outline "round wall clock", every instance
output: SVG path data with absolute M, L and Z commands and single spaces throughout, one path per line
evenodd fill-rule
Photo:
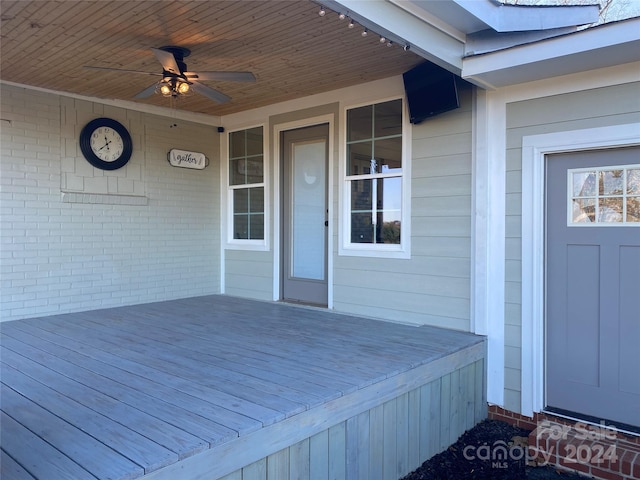
M 132 142 L 130 134 L 124 126 L 115 120 L 107 118 L 98 118 L 89 122 L 81 131 L 79 140 L 81 150 L 85 158 L 95 167 L 104 170 L 116 170 L 126 165 L 130 158 L 132 153 Z

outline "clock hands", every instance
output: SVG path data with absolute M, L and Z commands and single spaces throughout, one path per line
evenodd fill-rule
M 109 149 L 109 145 L 112 141 L 113 140 L 108 140 L 106 136 L 105 137 L 105 145 L 98 149 L 98 151 L 99 151 L 105 148 Z

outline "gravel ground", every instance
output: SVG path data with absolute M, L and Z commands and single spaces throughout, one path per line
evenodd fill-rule
M 416 470 L 400 480 L 517 480 L 522 479 L 545 480 L 555 480 L 584 479 L 576 474 L 557 470 L 550 466 L 527 467 L 526 449 L 529 431 L 512 426 L 504 422 L 493 420 L 485 420 L 469 431 L 465 432 L 456 443 L 443 452 L 433 457 Z M 507 452 L 501 459 L 498 454 Z

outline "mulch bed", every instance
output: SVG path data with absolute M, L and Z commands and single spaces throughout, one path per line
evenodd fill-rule
M 557 470 L 550 466 L 527 466 L 527 437 L 530 432 L 497 420 L 485 420 L 472 429 L 464 433 L 456 443 L 443 452 L 433 457 L 416 470 L 400 480 L 516 480 L 520 479 L 549 480 L 563 480 L 583 478 L 575 474 Z

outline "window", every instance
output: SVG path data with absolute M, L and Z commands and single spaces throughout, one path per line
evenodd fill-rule
M 232 239 L 237 240 L 264 240 L 265 230 L 265 195 L 264 172 L 264 140 L 262 127 L 253 128 L 229 133 L 229 187 L 232 222 Z
M 347 239 L 344 240 L 348 247 L 363 247 L 370 250 L 374 245 L 376 250 L 399 250 L 402 242 L 403 196 L 404 183 L 402 174 L 407 172 L 403 164 L 403 105 L 400 99 L 347 110 L 346 161 L 346 196 L 348 203 Z
M 617 225 L 640 225 L 640 165 L 631 165 L 627 166 L 593 168 L 587 169 L 569 169 L 569 225 L 590 225 L 594 226 Z

